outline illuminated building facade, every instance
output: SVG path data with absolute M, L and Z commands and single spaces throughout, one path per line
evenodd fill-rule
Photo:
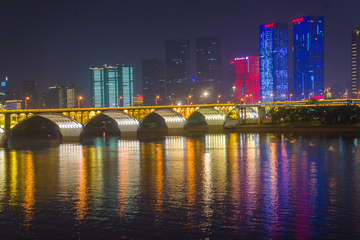
M 38 100 L 37 83 L 34 81 L 24 81 L 23 86 L 23 100 L 25 103 L 25 99 L 26 99 L 27 109 L 37 109 L 38 107 Z M 25 98 L 29 98 L 27 99 Z
M 108 66 L 105 64 L 102 68 L 90 67 L 91 99 L 91 103 L 92 107 L 110 107 L 129 106 L 133 106 L 133 69 L 132 65 L 122 64 L 117 64 L 117 66 Z
M 294 64 L 294 100 L 308 99 L 313 98 L 323 98 L 324 88 L 324 18 L 321 16 L 308 16 L 304 17 L 293 19 L 293 42 Z
M 269 24 L 260 25 L 260 30 L 259 34 L 260 38 L 260 76 L 261 100 L 266 102 L 289 100 L 289 89 L 288 66 L 288 25 L 285 23 L 271 23 Z
M 202 37 L 196 39 L 196 59 L 197 79 L 197 83 L 194 90 L 195 98 L 197 98 L 206 92 L 207 94 L 207 102 L 214 103 L 216 102 L 218 96 L 222 94 L 222 66 L 221 43 L 221 38 L 217 37 Z
M 81 105 L 81 101 L 79 101 L 80 95 L 80 87 L 74 84 L 71 87 L 67 88 L 67 108 L 76 108 L 81 106 L 78 106 L 79 102 Z
M 236 100 L 241 100 L 245 103 L 252 103 L 261 101 L 260 88 L 260 72 L 259 65 L 260 63 L 259 56 L 245 56 L 239 57 L 234 59 L 235 65 L 235 92 Z
M 359 98 L 360 96 L 360 74 L 359 76 L 360 70 L 360 54 L 359 50 L 360 44 L 360 28 L 357 28 L 352 31 L 351 42 L 351 97 L 354 98 Z
M 166 96 L 168 99 L 168 104 L 174 104 L 174 105 L 178 103 L 185 104 L 187 100 L 190 87 L 190 40 L 182 40 L 176 39 L 174 40 L 169 40 L 165 41 L 165 53 L 166 75 Z
M 145 106 L 149 106 L 160 105 L 166 105 L 165 84 L 165 75 L 164 60 L 160 59 L 150 59 L 148 60 L 143 60 L 142 63 L 143 93 L 144 97 L 143 100 Z

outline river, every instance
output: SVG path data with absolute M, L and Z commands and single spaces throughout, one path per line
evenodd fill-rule
M 56 141 L 36 142 L 11 142 L 8 147 L 0 147 L 0 239 L 28 238 L 33 239 L 145 239 L 149 238 L 162 239 L 319 239 L 327 238 L 342 239 L 360 239 L 360 143 L 358 134 L 313 134 L 229 133 L 225 134 L 200 134 L 196 136 L 170 136 L 142 139 L 99 138 L 87 139 L 80 143 L 60 143 Z

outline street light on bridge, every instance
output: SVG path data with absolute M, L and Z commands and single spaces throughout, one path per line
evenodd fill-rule
M 80 106 L 81 102 L 80 102 L 82 98 L 83 97 L 79 96 L 78 101 L 78 108 L 80 108 Z
M 191 95 L 189 95 L 188 98 L 188 106 L 189 104 L 189 100 L 190 102 Z
M 25 109 L 27 109 L 27 100 L 31 99 L 28 97 L 26 97 L 25 100 Z
M 217 100 L 217 104 L 219 104 L 219 98 L 221 98 L 221 95 L 218 95 Z
M 158 102 L 159 96 L 156 96 L 156 107 Z
M 235 91 L 236 87 L 234 86 L 232 87 L 233 91 L 233 99 L 235 102 Z
M 121 107 L 121 102 L 122 96 L 119 96 L 119 107 Z
M 206 104 L 206 100 L 207 92 L 205 92 L 204 95 L 204 104 Z

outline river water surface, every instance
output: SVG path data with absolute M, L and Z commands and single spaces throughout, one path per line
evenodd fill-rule
M 327 238 L 340 239 L 360 239 L 360 146 L 359 135 L 301 134 L 253 134 L 232 133 L 228 134 L 210 134 L 195 136 L 168 136 L 157 139 L 127 140 L 116 138 L 96 138 L 77 143 L 39 142 L 13 142 L 7 147 L 0 148 L 0 239 L 28 238 L 33 239 L 121 239 L 144 239 L 148 238 L 177 239 L 319 239 Z

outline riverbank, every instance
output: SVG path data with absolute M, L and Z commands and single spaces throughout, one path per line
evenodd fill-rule
M 283 132 L 335 132 L 340 133 L 344 132 L 349 133 L 360 133 L 360 125 L 343 125 L 345 126 L 337 125 L 282 125 L 271 125 L 267 124 L 253 125 L 248 125 L 244 125 L 236 126 L 232 128 L 225 128 L 224 131 L 227 132 Z

